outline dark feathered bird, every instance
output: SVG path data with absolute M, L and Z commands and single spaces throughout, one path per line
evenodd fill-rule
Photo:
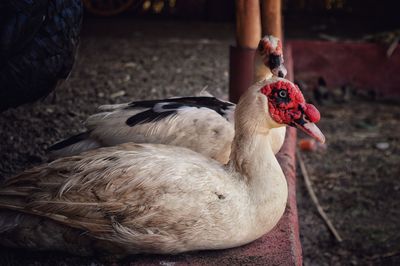
M 55 88 L 59 81 L 67 78 L 72 68 L 79 39 L 83 10 L 81 0 L 2 0 L 0 6 L 0 111 L 39 99 L 46 96 Z

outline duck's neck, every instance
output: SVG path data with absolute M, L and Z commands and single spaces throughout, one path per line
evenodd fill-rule
M 259 203 L 267 201 L 272 197 L 276 197 L 280 189 L 286 189 L 286 182 L 283 173 L 271 147 L 270 141 L 268 137 L 271 128 L 269 120 L 265 110 L 267 103 L 263 96 L 251 91 L 243 96 L 236 109 L 235 114 L 235 137 L 232 146 L 232 150 L 229 163 L 230 167 L 240 174 L 239 175 L 247 184 L 251 197 Z

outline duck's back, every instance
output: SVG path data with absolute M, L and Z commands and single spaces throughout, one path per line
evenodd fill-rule
M 134 102 L 127 104 L 101 106 L 101 112 L 89 117 L 85 124 L 88 131 L 84 134 L 80 134 L 54 145 L 51 150 L 54 157 L 73 155 L 88 149 L 105 146 L 111 146 L 129 142 L 164 144 L 185 147 L 223 163 L 229 161 L 230 149 L 234 134 L 233 117 L 234 105 L 228 102 L 221 101 L 213 97 L 183 97 L 169 99 Z

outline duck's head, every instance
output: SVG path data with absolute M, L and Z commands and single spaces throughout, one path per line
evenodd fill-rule
M 258 51 L 263 58 L 263 62 L 271 71 L 274 76 L 281 77 L 286 77 L 287 71 L 283 63 L 284 63 L 282 45 L 280 39 L 271 35 L 267 35 L 260 40 L 258 47 Z
M 323 143 L 325 142 L 325 137 L 318 127 L 314 124 L 320 120 L 320 114 L 315 106 L 306 102 L 300 89 L 295 84 L 285 79 L 275 77 L 261 83 L 257 92 L 261 94 L 263 99 L 262 101 L 268 106 L 268 111 L 270 118 L 270 124 L 273 127 L 278 127 L 285 124 L 291 126 L 296 127 L 317 140 Z

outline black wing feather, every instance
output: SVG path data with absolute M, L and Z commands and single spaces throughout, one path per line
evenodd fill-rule
M 136 101 L 129 103 L 125 109 L 140 108 L 149 108 L 149 110 L 144 111 L 133 116 L 129 118 L 126 122 L 127 125 L 132 127 L 138 124 L 140 124 L 158 121 L 165 118 L 169 116 L 176 115 L 178 110 L 186 107 L 207 108 L 212 110 L 223 116 L 230 107 L 234 106 L 234 104 L 226 101 L 222 101 L 214 97 L 186 97 L 167 99 L 156 100 Z M 157 110 L 155 110 L 155 106 L 165 103 Z
M 132 116 L 126 120 L 126 124 L 131 127 L 135 126 L 135 125 L 153 122 L 158 121 L 172 115 L 176 114 L 176 111 L 155 112 L 151 109 L 150 109 Z
M 61 141 L 54 144 L 48 148 L 48 151 L 52 151 L 59 150 L 74 144 L 86 139 L 90 137 L 90 132 L 84 132 L 73 136 Z

